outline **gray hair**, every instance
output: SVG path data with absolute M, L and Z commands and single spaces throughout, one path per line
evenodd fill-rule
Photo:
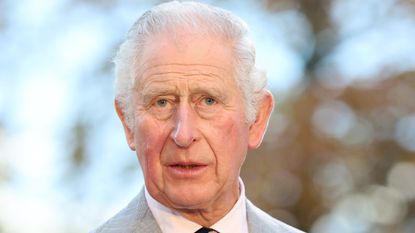
M 115 97 L 125 115 L 127 124 L 131 128 L 133 125 L 134 113 L 132 103 L 133 88 L 138 75 L 139 63 L 144 46 L 151 41 L 151 37 L 164 32 L 174 33 L 176 29 L 184 29 L 221 37 L 232 42 L 235 59 L 234 63 L 235 67 L 236 80 L 244 98 L 246 111 L 246 118 L 247 122 L 253 122 L 255 119 L 258 105 L 264 95 L 264 92 L 267 81 L 265 74 L 258 69 L 255 65 L 255 48 L 249 36 L 247 25 L 238 17 L 227 11 L 219 8 L 196 2 L 183 2 L 173 1 L 158 5 L 144 13 L 133 25 L 129 31 L 126 39 L 121 45 L 114 60 L 116 77 L 115 84 Z

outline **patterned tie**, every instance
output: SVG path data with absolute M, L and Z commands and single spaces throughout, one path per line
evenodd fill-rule
M 201 228 L 194 233 L 219 233 L 219 232 L 215 230 L 210 228 L 203 227 Z

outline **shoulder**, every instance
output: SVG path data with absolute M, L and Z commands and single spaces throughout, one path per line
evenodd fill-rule
M 246 204 L 247 213 L 247 217 L 249 229 L 250 232 L 261 233 L 305 233 L 285 223 L 274 218 L 268 214 L 257 207 L 248 200 Z
M 137 229 L 143 230 L 143 232 L 158 232 L 158 226 L 147 205 L 143 192 L 140 192 L 128 205 L 114 216 L 108 220 L 100 226 L 94 230 L 93 230 L 88 233 L 133 233 L 137 231 Z M 148 231 L 144 230 L 148 229 Z

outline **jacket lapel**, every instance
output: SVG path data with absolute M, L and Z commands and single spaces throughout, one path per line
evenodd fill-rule
M 145 198 L 144 191 L 143 189 L 138 195 L 137 198 L 137 219 L 138 217 L 137 225 L 135 229 L 134 233 L 162 233 L 156 221 L 149 208 Z
M 95 230 L 89 233 L 162 233 L 147 204 L 144 193 L 144 188 L 126 207 L 113 217 L 101 226 Z
M 254 205 L 248 200 L 246 202 L 247 219 L 249 232 L 256 233 L 304 233 L 304 232 L 294 228 L 272 217 Z
M 246 202 L 247 219 L 248 227 L 249 232 L 262 233 L 276 232 L 275 231 L 271 229 L 267 229 L 269 228 L 268 224 L 264 221 L 262 217 L 260 216 L 261 212 L 258 211 L 257 207 L 252 204 L 248 199 Z

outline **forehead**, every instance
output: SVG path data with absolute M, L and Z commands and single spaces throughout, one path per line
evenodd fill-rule
M 228 84 L 235 83 L 235 73 L 233 51 L 231 42 L 222 39 L 209 36 L 197 35 L 189 33 L 182 33 L 173 35 L 163 34 L 154 36 L 147 45 L 143 48 L 140 64 L 137 68 L 137 75 L 136 86 L 157 79 L 161 81 L 168 76 L 192 80 L 207 80 L 211 81 L 218 80 Z

